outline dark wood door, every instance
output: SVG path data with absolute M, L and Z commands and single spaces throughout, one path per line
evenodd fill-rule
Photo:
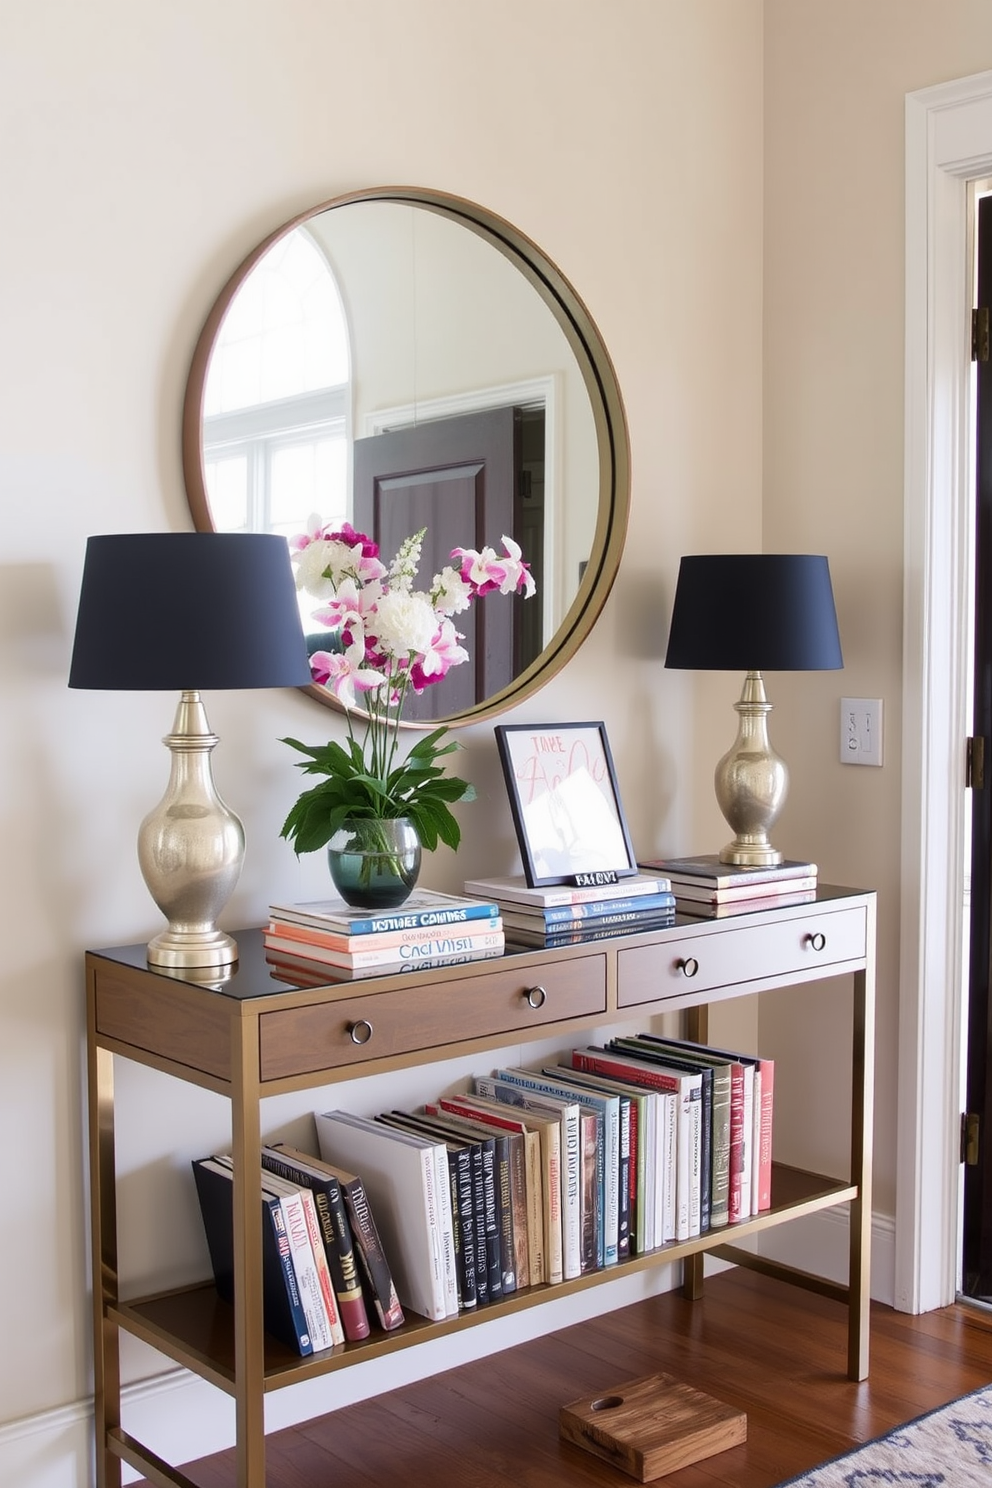
M 522 414 L 515 408 L 500 409 L 438 420 L 354 441 L 354 525 L 375 539 L 387 563 L 410 533 L 427 528 L 417 585 L 426 589 L 433 575 L 449 563 L 453 547 L 502 549 L 501 538 L 505 534 L 523 544 Z M 521 623 L 522 598 L 491 595 L 453 618 L 471 658 L 407 703 L 403 717 L 416 721 L 428 721 L 468 709 L 502 689 L 541 651 L 540 636 Z M 540 588 L 540 556 L 524 549 Z
M 977 780 L 971 794 L 971 866 L 969 974 L 967 1026 L 967 1111 L 979 1117 L 977 1153 L 965 1165 L 963 1217 L 963 1289 L 966 1296 L 992 1301 L 992 1027 L 990 1023 L 990 957 L 992 953 L 992 362 L 977 361 L 975 596 L 973 735 L 984 744 L 984 786 Z M 992 196 L 979 200 L 977 297 L 979 307 L 992 305 Z

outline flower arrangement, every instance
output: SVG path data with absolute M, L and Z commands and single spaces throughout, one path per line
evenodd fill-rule
M 300 854 L 324 847 L 347 818 L 411 819 L 423 846 L 432 851 L 439 840 L 456 849 L 461 832 L 449 805 L 475 798 L 474 788 L 464 780 L 445 774 L 438 761 L 459 748 L 442 726 L 420 738 L 403 758 L 399 757 L 399 727 L 406 699 L 441 680 L 451 668 L 470 659 L 452 618 L 488 593 L 533 595 L 537 587 L 516 543 L 504 536 L 502 556 L 491 549 L 454 548 L 450 564 L 434 577 L 427 592 L 415 588 L 425 528 L 405 541 L 388 567 L 380 559 L 378 545 L 346 523 L 334 530 L 312 517 L 307 532 L 290 540 L 298 588 L 322 602 L 312 619 L 328 628 L 335 645 L 310 656 L 314 680 L 330 689 L 346 709 L 348 741 L 310 747 L 290 738 L 283 741 L 308 757 L 298 765 L 307 774 L 327 777 L 298 798 L 281 830 Z M 361 739 L 353 729 L 352 711 L 360 701 L 365 715 Z

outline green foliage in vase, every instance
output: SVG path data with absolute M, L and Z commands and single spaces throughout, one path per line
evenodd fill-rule
M 435 850 L 439 840 L 456 850 L 462 833 L 449 804 L 475 799 L 475 788 L 463 779 L 446 774 L 436 761 L 461 747 L 454 739 L 442 743 L 448 731 L 443 726 L 420 738 L 402 762 L 391 766 L 389 759 L 379 760 L 374 749 L 366 760 L 366 749 L 351 735 L 343 745 L 335 742 L 311 747 L 289 737 L 283 741 L 309 758 L 297 764 L 305 774 L 327 776 L 321 783 L 302 793 L 288 815 L 280 834 L 290 840 L 298 854 L 315 851 L 326 845 L 345 820 L 356 817 L 386 819 L 406 817 L 412 820 L 424 849 Z

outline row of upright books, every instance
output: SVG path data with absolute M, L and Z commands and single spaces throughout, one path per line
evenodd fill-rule
M 565 946 L 595 939 L 666 926 L 674 922 L 676 900 L 667 876 L 653 872 L 643 872 L 618 879 L 615 883 L 590 887 L 557 886 L 529 887 L 519 875 L 465 881 L 465 893 L 497 904 L 507 938 L 518 945 L 546 947 Z
M 780 908 L 812 901 L 816 898 L 818 871 L 816 863 L 798 860 L 784 860 L 777 864 L 763 867 L 741 866 L 722 863 L 715 854 L 690 857 L 646 861 L 639 865 L 645 872 L 658 871 L 669 879 L 678 913 L 699 918 L 718 918 L 763 909 Z
M 368 1335 L 369 1321 L 388 1330 L 404 1321 L 404 1308 L 435 1321 L 480 1307 L 527 1287 L 561 1282 L 754 1215 L 770 1206 L 774 1068 L 772 1060 L 644 1034 L 567 1052 L 560 1061 L 535 1070 L 507 1067 L 474 1078 L 471 1089 L 443 1095 L 421 1107 L 365 1117 L 336 1109 L 315 1116 L 320 1159 L 280 1146 L 263 1148 L 263 1228 L 266 1262 L 265 1313 L 267 1329 L 304 1353 Z M 217 1287 L 228 1298 L 233 1292 L 230 1158 L 214 1157 L 193 1163 Z
M 496 902 L 418 889 L 398 909 L 360 914 L 339 898 L 297 903 L 270 905 L 268 924 L 263 935 L 266 957 L 274 972 L 286 971 L 290 980 L 306 979 L 308 971 L 320 982 L 366 975 L 377 975 L 500 956 L 504 946 L 504 929 Z

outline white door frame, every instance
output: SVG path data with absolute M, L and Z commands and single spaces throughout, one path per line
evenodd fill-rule
M 970 580 L 969 401 L 968 182 L 992 172 L 992 71 L 906 95 L 906 213 L 905 488 L 903 753 L 899 1061 L 895 1304 L 904 1311 L 922 1312 L 954 1301 L 960 1247 L 959 1188 L 960 1059 L 965 1002 L 963 933 L 965 812 L 964 751 L 970 690 L 964 624 Z

